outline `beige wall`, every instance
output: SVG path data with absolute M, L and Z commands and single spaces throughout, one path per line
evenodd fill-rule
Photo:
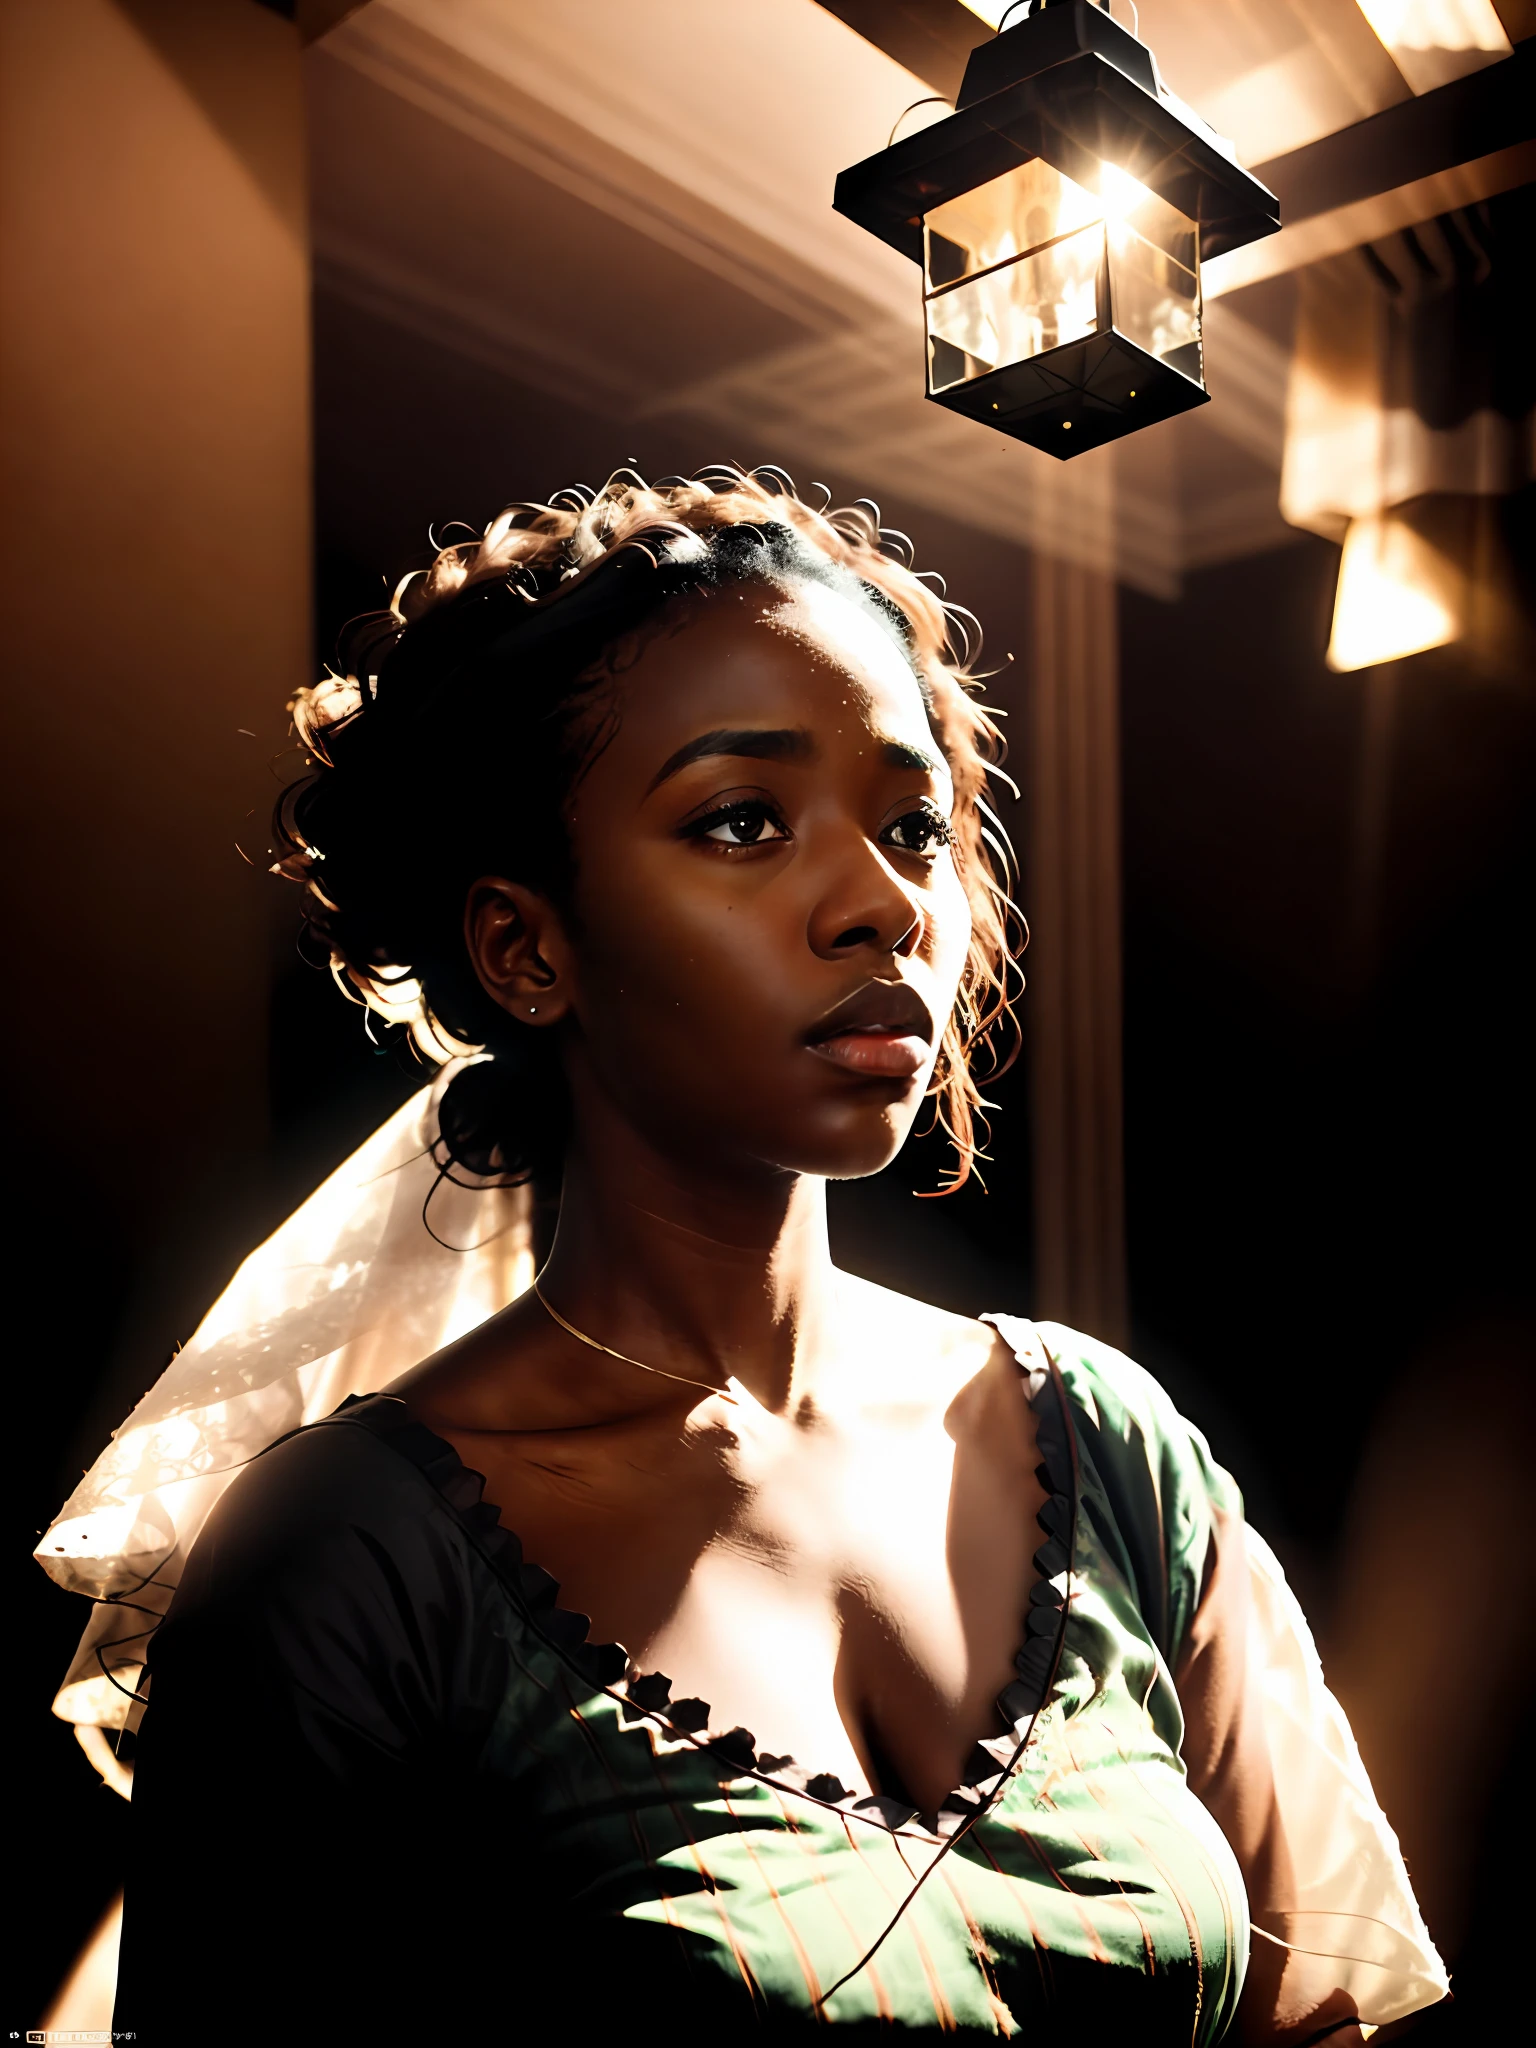
M 189 1186 L 227 1162 L 257 1160 L 264 1140 L 268 959 L 274 885 L 234 853 L 246 811 L 272 799 L 264 763 L 282 740 L 282 700 L 309 670 L 310 483 L 308 288 L 299 35 L 289 22 L 245 0 L 0 0 L 0 457 L 4 478 L 5 903 L 8 1023 L 22 1059 L 20 1136 L 46 1148 L 45 1180 L 80 1189 L 78 1220 L 117 1233 L 130 1260 Z M 245 827 L 259 856 L 268 840 L 261 816 Z

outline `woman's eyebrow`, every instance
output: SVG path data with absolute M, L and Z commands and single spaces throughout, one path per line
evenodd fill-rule
M 812 734 L 806 729 L 733 729 L 725 728 L 705 733 L 679 747 L 666 761 L 647 787 L 647 796 L 686 765 L 704 758 L 727 756 L 786 761 L 804 761 L 813 758 L 817 750 Z
M 930 752 L 907 742 L 886 740 L 881 743 L 882 758 L 887 766 L 928 773 L 940 777 L 946 777 L 949 773 L 947 764 Z
M 802 762 L 813 759 L 818 751 L 813 735 L 807 729 L 724 729 L 710 731 L 684 744 L 670 756 L 648 786 L 647 795 L 686 766 L 698 760 L 722 756 Z M 928 773 L 941 778 L 949 773 L 946 764 L 933 754 L 908 742 L 886 739 L 879 742 L 882 760 L 889 767 Z

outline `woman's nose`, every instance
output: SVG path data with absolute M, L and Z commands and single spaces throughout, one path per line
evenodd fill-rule
M 839 958 L 860 947 L 868 947 L 882 954 L 908 957 L 918 949 L 924 932 L 925 913 L 919 892 L 906 884 L 875 848 L 864 841 L 859 859 L 849 862 L 833 886 L 824 893 L 811 918 L 809 937 L 813 950 L 824 958 Z

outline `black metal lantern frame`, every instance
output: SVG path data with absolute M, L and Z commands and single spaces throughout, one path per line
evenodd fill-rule
M 1278 229 L 1278 201 L 1161 92 L 1151 51 L 1091 0 L 1038 0 L 1028 16 L 972 51 L 953 113 L 840 174 L 834 207 L 923 267 L 930 398 L 1064 459 L 1205 402 L 1199 264 Z

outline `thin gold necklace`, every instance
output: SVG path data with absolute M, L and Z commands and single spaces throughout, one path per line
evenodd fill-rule
M 665 1371 L 623 1354 L 598 1341 L 572 1324 L 551 1305 L 535 1278 L 531 1289 L 546 1312 L 563 1330 L 583 1344 L 614 1359 L 656 1376 L 702 1389 L 733 1405 L 737 1405 L 736 1397 L 718 1385 Z

